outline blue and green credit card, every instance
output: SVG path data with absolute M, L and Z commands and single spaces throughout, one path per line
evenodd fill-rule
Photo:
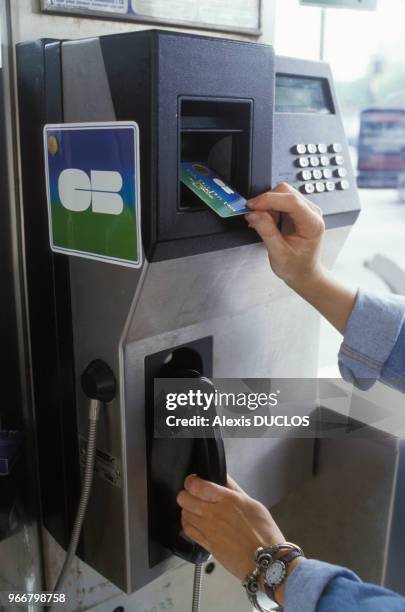
M 224 182 L 222 178 L 204 164 L 199 162 L 182 162 L 180 169 L 180 177 L 181 181 L 218 215 L 223 218 L 232 217 L 250 212 L 246 205 L 247 200 Z

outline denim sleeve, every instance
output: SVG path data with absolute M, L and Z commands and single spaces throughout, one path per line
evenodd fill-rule
M 344 568 L 313 560 L 306 560 L 297 566 L 288 579 L 286 585 L 286 591 L 285 612 L 396 612 L 405 612 L 405 599 L 394 593 L 383 588 L 364 583 L 352 572 Z
M 356 300 L 353 310 L 348 322 L 339 354 L 339 365 L 342 376 L 346 381 L 351 382 L 361 389 L 365 390 L 370 388 L 377 379 L 405 392 L 405 297 L 397 296 L 378 297 L 371 294 L 359 291 Z

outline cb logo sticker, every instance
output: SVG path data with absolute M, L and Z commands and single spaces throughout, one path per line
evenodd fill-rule
M 66 124 L 48 125 L 44 127 L 44 145 L 50 241 L 52 251 L 133 267 L 141 267 L 142 261 L 140 214 L 139 148 L 138 125 L 132 122 L 115 122 L 111 123 Z

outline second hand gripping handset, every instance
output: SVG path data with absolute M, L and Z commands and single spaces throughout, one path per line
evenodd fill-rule
M 198 437 L 192 437 L 154 438 L 151 458 L 155 492 L 159 497 L 161 509 L 161 516 L 167 517 L 161 522 L 160 541 L 176 555 L 189 562 L 199 565 L 205 563 L 210 555 L 205 549 L 186 536 L 181 525 L 181 510 L 177 503 L 177 495 L 184 487 L 184 480 L 190 474 L 195 474 L 201 478 L 223 486 L 227 484 L 227 471 L 224 444 L 219 427 L 202 427 L 198 431 Z M 168 372 L 162 372 L 161 377 L 169 377 L 193 379 L 190 386 L 194 389 L 206 394 L 215 394 L 215 387 L 209 379 L 204 377 L 196 370 L 186 369 L 174 373 Z M 212 401 L 209 409 L 204 411 L 204 417 L 209 419 L 211 423 L 216 415 L 215 405 Z M 189 415 L 197 413 L 189 411 Z

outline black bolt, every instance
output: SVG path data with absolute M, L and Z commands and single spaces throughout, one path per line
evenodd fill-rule
M 206 565 L 205 570 L 206 574 L 210 574 L 214 571 L 216 566 L 214 562 L 210 562 Z

